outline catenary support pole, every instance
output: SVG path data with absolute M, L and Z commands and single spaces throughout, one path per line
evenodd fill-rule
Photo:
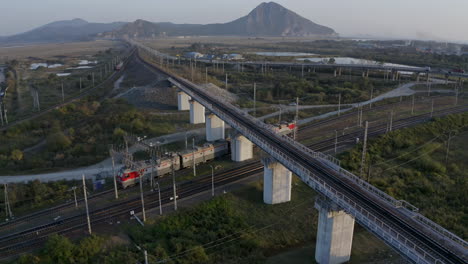
M 139 173 L 139 177 L 140 193 L 141 202 L 142 210 L 142 214 L 143 222 L 146 222 L 145 202 L 144 201 L 143 184 L 144 179 L 143 178 L 143 173 Z
M 339 95 L 338 110 L 338 116 L 340 116 L 341 112 L 341 92 Z
M 118 195 L 117 180 L 117 176 L 115 172 L 115 162 L 113 152 L 111 151 L 112 168 L 113 175 L 114 187 L 115 199 L 118 199 Z
M 255 82 L 253 88 L 254 86 L 254 98 L 253 96 L 254 100 L 254 117 L 256 117 L 256 84 Z
M 87 218 L 87 222 L 88 230 L 89 234 L 92 234 L 91 223 L 89 214 L 89 210 L 87 196 L 87 192 L 85 180 L 85 175 L 83 174 L 82 173 L 83 190 L 84 194 L 85 206 Z
M 212 165 L 210 165 L 211 169 L 212 183 L 212 196 L 213 198 L 215 194 L 214 183 L 214 169 Z
M 173 192 L 174 206 L 174 210 L 177 211 L 177 196 L 176 185 L 175 172 L 173 164 L 174 161 L 172 159 L 172 165 L 171 165 L 173 181 Z
M 361 161 L 360 174 L 363 179 L 364 177 L 364 166 L 366 155 L 367 149 L 367 144 L 368 126 L 368 121 L 366 121 L 365 124 L 364 140 L 363 145 L 362 157 Z

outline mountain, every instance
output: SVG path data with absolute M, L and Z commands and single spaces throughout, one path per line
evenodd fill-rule
M 336 35 L 335 30 L 315 23 L 293 12 L 274 2 L 262 3 L 247 15 L 234 21 L 222 24 L 209 24 L 205 25 L 193 24 L 155 23 L 142 20 L 138 20 L 125 26 L 118 30 L 105 34 L 108 37 L 154 38 L 160 36 L 179 36 L 202 35 L 214 36 L 219 35 L 254 36 L 272 36 L 295 37 L 301 37 L 319 35 Z
M 82 41 L 86 40 L 93 39 L 96 34 L 103 32 L 112 31 L 120 28 L 127 23 L 122 22 L 106 23 L 90 23 L 82 19 L 74 19 L 72 20 L 58 21 L 50 23 L 27 32 L 22 33 L 15 35 L 0 38 L 0 43 L 5 44 L 39 43 L 62 42 Z
M 337 34 L 333 29 L 317 24 L 293 12 L 274 2 L 262 3 L 247 15 L 231 22 L 225 23 L 201 25 L 202 24 L 193 24 L 155 23 L 139 19 L 132 23 L 121 22 L 107 23 L 91 23 L 81 19 L 77 19 L 53 22 L 24 33 L 5 37 L 0 37 L 0 44 L 46 43 L 53 42 L 66 42 L 90 40 L 97 37 L 112 38 L 154 38 L 162 36 L 220 36 L 224 35 L 239 36 L 263 36 L 302 37 L 318 35 L 332 36 Z

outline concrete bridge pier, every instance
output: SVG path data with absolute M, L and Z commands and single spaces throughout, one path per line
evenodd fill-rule
M 353 217 L 345 212 L 332 202 L 323 197 L 318 196 L 314 207 L 319 210 L 317 236 L 315 258 L 318 263 L 323 264 L 339 264 L 347 262 L 350 260 L 354 226 L 355 221 Z
M 337 77 L 337 69 L 334 69 L 334 77 Z
M 241 134 L 239 134 L 232 138 L 231 145 L 231 156 L 232 160 L 236 162 L 240 162 L 254 158 L 253 157 L 253 143 Z
M 183 111 L 190 110 L 190 105 L 189 100 L 190 102 L 191 98 L 189 95 L 182 91 L 179 91 L 178 94 L 178 109 L 179 111 Z
M 416 76 L 416 82 L 420 82 L 420 73 L 417 73 Z
M 369 76 L 369 69 L 367 69 L 366 74 L 366 78 L 370 77 Z
M 208 114 L 206 117 L 206 140 L 209 142 L 225 139 L 225 122 L 215 115 L 213 114 Z
M 338 76 L 341 76 L 342 74 L 342 68 L 339 68 L 338 71 Z
M 291 194 L 292 172 L 287 169 L 281 163 L 270 157 L 262 159 L 264 166 L 264 184 L 263 195 L 264 203 L 269 204 L 276 204 L 288 202 L 291 200 Z
M 194 100 L 190 100 L 190 123 L 193 124 L 198 124 L 205 123 L 205 107 L 203 106 L 199 103 Z

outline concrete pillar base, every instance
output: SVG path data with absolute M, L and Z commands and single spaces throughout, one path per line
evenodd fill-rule
M 189 101 L 191 100 L 191 97 L 187 94 L 185 92 L 179 91 L 178 94 L 178 109 L 179 111 L 183 111 L 190 110 L 190 105 Z
M 193 124 L 200 124 L 205 123 L 205 107 L 193 100 L 190 100 L 190 123 Z
M 269 204 L 276 204 L 288 202 L 291 200 L 291 194 L 292 172 L 286 169 L 283 165 L 272 158 L 264 158 L 262 161 L 264 165 L 264 186 L 263 193 L 264 203 Z
M 219 140 L 225 139 L 225 122 L 215 115 L 214 114 L 210 114 L 206 116 L 206 140 L 210 142 L 214 141 Z
M 323 264 L 339 264 L 347 262 L 350 260 L 351 250 L 353 237 L 354 225 L 355 220 L 352 216 L 346 213 L 333 203 L 325 198 L 321 197 L 318 197 L 315 203 L 315 208 L 319 210 L 319 221 L 318 225 L 315 258 L 318 263 Z
M 232 160 L 236 162 L 240 162 L 254 158 L 253 157 L 253 143 L 247 139 L 247 138 L 240 134 L 232 138 L 231 145 L 231 156 Z

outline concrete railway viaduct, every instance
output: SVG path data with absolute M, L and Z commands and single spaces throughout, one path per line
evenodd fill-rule
M 309 186 L 320 194 L 314 206 L 319 210 L 319 220 L 315 258 L 318 263 L 343 263 L 349 261 L 355 221 L 364 227 L 413 263 L 468 263 L 468 243 L 422 215 L 418 213 L 418 209 L 405 201 L 397 200 L 340 167 L 339 161 L 332 157 L 319 152 L 315 152 L 290 138 L 275 133 L 270 126 L 258 120 L 237 108 L 222 98 L 207 93 L 204 89 L 153 64 L 149 65 L 168 75 L 171 83 L 178 88 L 178 106 L 180 111 L 190 111 L 190 123 L 195 124 L 206 123 L 206 141 L 225 139 L 225 122 L 238 132 L 232 139 L 232 159 L 239 162 L 253 158 L 253 144 L 255 144 L 270 156 L 263 159 L 264 167 L 264 203 L 275 204 L 291 201 L 291 182 L 293 173 Z M 161 56 L 165 56 L 138 43 L 132 42 L 142 52 L 146 52 L 157 59 Z

